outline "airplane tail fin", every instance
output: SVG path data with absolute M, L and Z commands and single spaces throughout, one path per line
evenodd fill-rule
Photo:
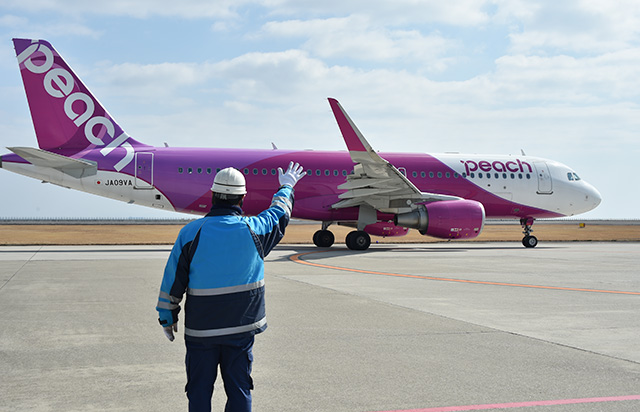
M 62 151 L 76 153 L 87 149 L 100 148 L 104 156 L 116 150 L 132 156 L 133 147 L 140 144 L 131 138 L 109 114 L 49 42 L 43 40 L 13 39 L 16 54 L 38 142 L 39 148 L 48 151 Z

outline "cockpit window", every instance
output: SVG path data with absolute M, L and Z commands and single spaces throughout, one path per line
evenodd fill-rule
M 581 180 L 580 178 L 576 173 L 572 172 L 568 172 L 567 175 L 569 181 L 577 181 Z

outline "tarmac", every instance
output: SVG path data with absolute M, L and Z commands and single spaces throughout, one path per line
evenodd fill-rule
M 316 411 L 347 412 L 434 412 L 475 410 L 580 411 L 640 411 L 640 243 L 554 243 L 541 241 L 536 249 L 525 249 L 518 243 L 445 243 L 422 245 L 374 245 L 366 252 L 354 252 L 341 245 L 326 250 L 304 245 L 279 245 L 266 259 L 268 331 L 257 336 L 254 351 L 254 412 Z M 159 287 L 170 246 L 27 246 L 0 248 L 0 411 L 186 411 L 183 335 L 171 343 L 163 336 L 155 310 Z M 224 410 L 225 393 L 219 381 L 214 394 L 214 411 Z

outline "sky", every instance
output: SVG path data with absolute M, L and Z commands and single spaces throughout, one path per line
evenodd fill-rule
M 521 152 L 567 164 L 602 193 L 602 205 L 581 217 L 595 219 L 640 218 L 638 173 L 640 154 L 640 2 L 633 0 L 610 2 L 591 0 L 447 0 L 344 1 L 276 0 L 152 0 L 96 2 L 77 0 L 3 0 L 0 4 L 0 155 L 10 152 L 4 147 L 37 145 L 11 39 L 15 37 L 48 39 L 129 135 L 150 145 L 234 148 L 271 148 L 272 142 L 282 149 L 345 150 L 344 144 L 326 98 L 337 98 L 375 149 L 382 152 L 517 154 Z M 170 218 L 190 216 L 131 205 L 61 188 L 0 169 L 0 218 L 112 218 L 133 217 Z

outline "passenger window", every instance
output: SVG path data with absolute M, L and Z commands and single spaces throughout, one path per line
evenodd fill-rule
M 181 167 L 178 168 L 178 173 L 182 174 L 183 172 L 183 168 Z

